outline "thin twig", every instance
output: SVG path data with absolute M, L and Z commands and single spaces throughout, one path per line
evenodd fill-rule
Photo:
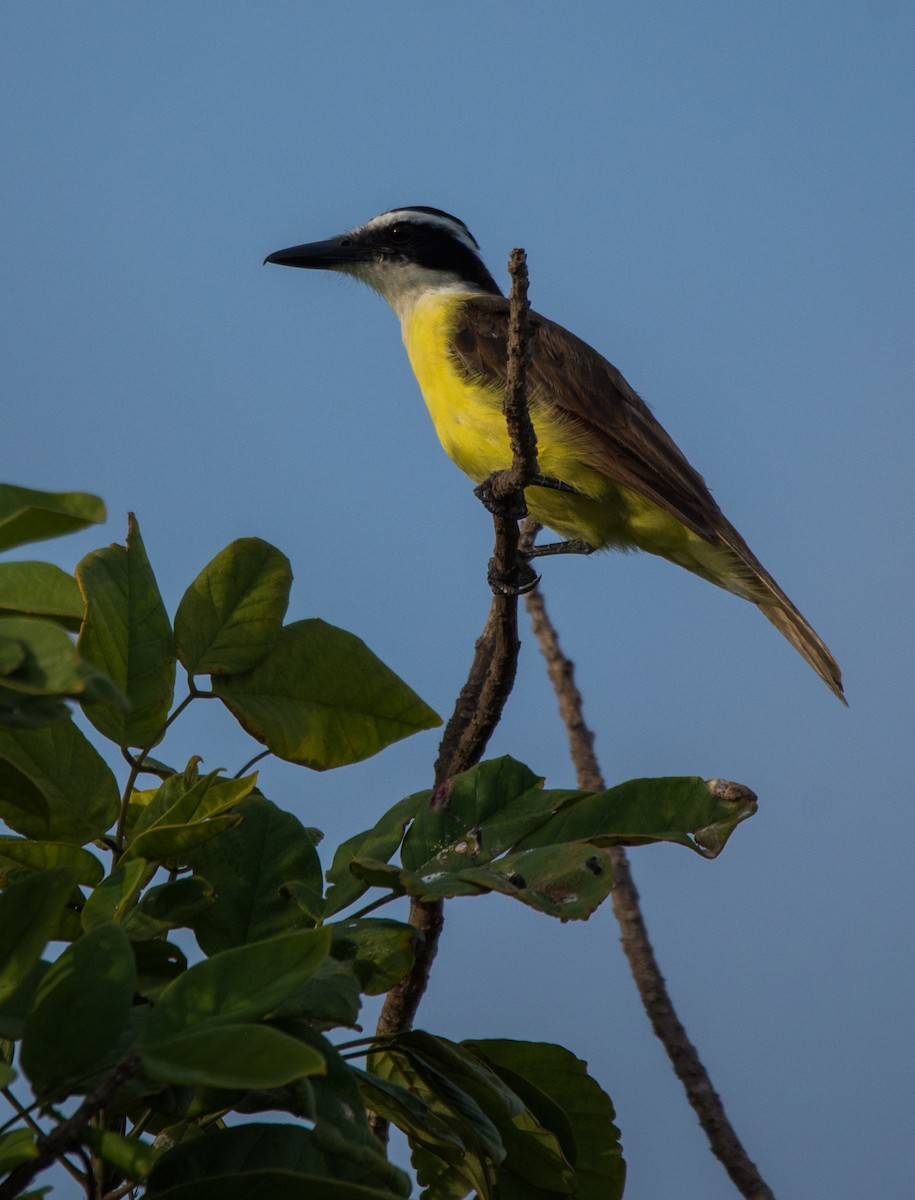
M 520 577 L 527 567 L 519 556 L 519 536 L 517 520 L 494 513 L 495 543 L 490 575 L 494 593 L 488 618 L 476 645 L 472 666 L 442 737 L 436 764 L 433 797 L 441 804 L 450 779 L 480 761 L 514 683 L 520 644 L 517 631 L 517 590 L 499 588 L 493 580 Z M 510 507 L 514 498 L 523 512 L 523 486 L 537 474 L 536 440 L 526 406 L 527 310 L 527 262 L 523 250 L 513 250 L 509 263 L 511 278 L 508 384 L 503 405 L 513 453 L 512 467 L 495 478 L 507 479 L 507 491 L 500 486 L 500 496 Z M 375 1033 L 381 1037 L 410 1029 L 425 991 L 443 927 L 443 902 L 411 899 L 409 921 L 422 935 L 412 969 L 387 995 Z M 388 1123 L 376 1114 L 371 1115 L 372 1128 L 383 1141 L 387 1139 Z
M 82 1144 L 86 1130 L 94 1117 L 111 1102 L 124 1083 L 140 1069 L 140 1059 L 138 1055 L 132 1055 L 121 1062 L 94 1092 L 89 1094 L 71 1117 L 61 1123 L 50 1133 L 37 1139 L 37 1156 L 21 1164 L 12 1171 L 0 1187 L 0 1200 L 12 1200 L 24 1190 L 34 1177 L 67 1151 Z
M 625 849 L 613 846 L 610 851 L 614 882 L 611 900 L 621 931 L 621 942 L 645 1009 L 709 1141 L 713 1153 L 719 1158 L 739 1193 L 748 1200 L 775 1200 L 773 1195 L 744 1148 L 728 1118 L 708 1074 L 675 1011 L 651 945 Z M 574 666 L 561 649 L 556 631 L 548 616 L 540 588 L 527 593 L 526 602 L 534 634 L 538 640 L 566 728 L 579 788 L 591 791 L 604 791 L 605 785 L 593 747 L 594 737 L 584 718 L 581 695 L 574 680 Z M 532 541 L 537 529 L 526 521 L 523 537 Z
M 250 759 L 237 771 L 233 777 L 235 779 L 239 779 L 248 771 L 260 761 L 272 753 L 269 749 L 265 749 L 255 755 Z

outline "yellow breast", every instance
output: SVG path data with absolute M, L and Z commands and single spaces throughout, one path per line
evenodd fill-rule
M 511 460 L 501 395 L 496 389 L 469 381 L 459 373 L 449 352 L 451 337 L 462 305 L 468 297 L 459 293 L 438 293 L 422 299 L 403 323 L 402 333 L 409 358 L 440 441 L 452 460 L 476 482 L 480 482 L 494 471 L 510 467 Z

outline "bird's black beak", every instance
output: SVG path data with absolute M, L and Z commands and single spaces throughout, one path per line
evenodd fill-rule
M 343 268 L 352 263 L 369 261 L 372 256 L 366 247 L 344 235 L 327 240 L 295 246 L 272 253 L 265 258 L 264 263 L 271 263 L 293 267 L 330 270 Z

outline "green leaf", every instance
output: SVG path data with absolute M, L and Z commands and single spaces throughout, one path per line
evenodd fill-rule
M 405 1036 L 398 1046 L 427 1078 L 430 1067 L 437 1071 L 474 1100 L 496 1127 L 505 1153 L 497 1165 L 496 1176 L 499 1194 L 510 1196 L 564 1196 L 576 1191 L 576 1180 L 572 1169 L 555 1134 L 542 1124 L 516 1093 L 483 1058 L 465 1047 L 419 1031 Z
M 120 804 L 118 785 L 109 767 L 87 739 L 71 721 L 40 730 L 0 729 L 0 816 L 11 828 L 27 837 L 82 844 L 101 836 L 116 820 Z
M 243 672 L 252 668 L 266 656 L 280 631 L 288 603 L 293 571 L 286 556 L 268 543 L 256 538 L 244 538 L 231 543 L 208 564 L 187 590 L 176 613 L 175 633 L 179 659 L 191 674 L 222 674 Z
M 748 788 L 723 780 L 705 781 L 697 777 L 669 777 L 633 780 L 601 793 L 583 796 L 562 807 L 551 820 L 521 841 L 520 848 L 550 846 L 559 843 L 586 840 L 598 845 L 623 844 L 631 845 L 659 841 L 671 841 L 694 850 L 706 857 L 716 857 L 737 825 L 757 811 L 756 797 Z
M 332 884 L 326 895 L 324 916 L 330 916 L 353 904 L 367 889 L 367 884 L 352 873 L 350 864 L 357 856 L 387 862 L 400 845 L 407 826 L 430 796 L 431 791 L 423 791 L 403 799 L 381 817 L 373 828 L 353 836 L 338 847 L 326 879 Z
M 369 995 L 384 994 L 399 982 L 411 968 L 422 937 L 413 926 L 394 920 L 374 918 L 360 918 L 327 924 L 332 934 L 331 954 L 339 960 L 350 963 L 361 982 L 363 991 Z
M 466 869 L 459 876 L 462 881 L 513 897 L 540 911 L 563 920 L 585 920 L 612 891 L 614 881 L 609 850 L 584 842 L 573 842 L 565 844 L 509 853 L 493 863 Z
M 37 1158 L 38 1151 L 34 1135 L 29 1129 L 19 1128 L 10 1131 L 0 1136 L 0 1173 L 6 1173 L 23 1163 Z
M 78 492 L 50 493 L 0 483 L 0 550 L 6 550 L 26 543 L 55 537 L 77 531 L 91 524 L 103 522 L 106 518 L 105 507 L 101 500 L 93 495 Z
M 486 761 L 448 781 L 419 811 L 405 838 L 401 856 L 404 867 L 416 871 L 434 861 L 442 867 L 465 866 L 469 860 L 492 859 L 513 845 L 522 837 L 548 820 L 556 808 L 583 793 L 576 791 L 543 791 L 542 779 L 516 760 L 506 757 Z
M 78 939 L 53 963 L 38 988 L 35 1006 L 26 1021 L 20 1060 L 37 1093 L 45 1096 L 75 1085 L 98 1070 L 100 1060 L 117 1044 L 130 1016 L 135 977 L 134 960 L 129 941 L 117 925 L 105 924 Z
M 419 1182 L 428 1186 L 428 1196 L 462 1196 L 475 1189 L 482 1197 L 491 1197 L 495 1178 L 495 1167 L 506 1155 L 497 1127 L 476 1101 L 440 1071 L 396 1046 L 372 1053 L 368 1061 L 369 1072 L 382 1081 L 392 1083 L 409 1092 L 421 1102 L 430 1113 L 428 1132 L 416 1132 L 409 1121 L 405 1128 L 411 1143 L 412 1157 Z M 450 1137 L 443 1142 L 435 1136 L 434 1129 L 443 1124 L 450 1132 Z M 393 1098 L 390 1092 L 386 1103 L 393 1120 Z M 461 1144 L 461 1154 L 454 1154 L 454 1138 Z
M 362 760 L 410 734 L 439 725 L 441 719 L 357 637 L 317 619 L 296 622 L 283 628 L 267 657 L 247 673 L 213 678 L 213 689 L 247 731 L 279 757 L 320 771 Z
M 297 996 L 329 952 L 330 931 L 318 929 L 290 933 L 222 952 L 192 967 L 164 990 L 152 1013 L 143 1038 L 149 1048 L 158 1041 L 180 1034 L 191 1027 L 206 1024 L 211 1026 L 257 1020 L 294 1009 Z
M 0 564 L 0 616 L 17 614 L 52 618 L 72 632 L 78 632 L 83 618 L 84 602 L 75 578 L 55 565 L 38 560 Z
M 252 1123 L 215 1132 L 209 1136 L 175 1146 L 158 1160 L 148 1180 L 147 1200 L 251 1200 L 252 1196 L 281 1200 L 396 1200 L 409 1194 L 409 1184 L 403 1173 L 396 1173 L 376 1155 L 369 1162 L 322 1149 L 313 1131 L 290 1125 Z M 391 1190 L 390 1181 L 396 1181 L 396 1190 Z
M 234 808 L 255 789 L 257 773 L 238 779 L 219 779 L 219 769 L 201 778 L 196 772 L 196 761 L 192 760 L 193 770 L 171 776 L 164 781 L 130 823 L 130 837 L 133 838 L 151 828 L 196 822 Z
M 32 973 L 45 947 L 57 931 L 61 915 L 73 889 L 77 873 L 72 867 L 63 867 L 27 875 L 13 884 L 0 895 L 0 1003 L 6 1002 Z
M 68 843 L 29 840 L 0 835 L 0 885 L 6 887 L 9 881 L 35 871 L 42 871 L 58 867 L 73 867 L 76 871 L 75 882 L 81 885 L 95 887 L 104 876 L 104 868 L 97 858 L 86 850 Z
M 171 1083 L 224 1088 L 262 1088 L 277 1087 L 304 1076 L 316 1074 L 324 1070 L 324 1058 L 313 1049 L 273 1028 L 245 1022 L 236 1022 L 215 1026 L 202 1024 L 175 1035 L 159 1039 L 143 1048 L 144 1069 L 152 1078 Z
M 146 940 L 157 937 L 174 928 L 189 926 L 195 917 L 213 902 L 213 888 L 207 881 L 194 874 L 153 888 L 146 892 L 137 906 L 127 916 L 124 923 L 125 932 L 135 941 Z
M 175 674 L 175 654 L 171 627 L 133 514 L 128 519 L 127 546 L 113 545 L 86 555 L 76 567 L 76 576 L 86 601 L 86 614 L 77 645 L 84 658 L 108 676 L 126 696 L 130 707 L 127 713 L 115 702 L 83 704 L 86 715 L 99 732 L 122 747 L 151 747 L 161 738 L 173 697 Z
M 359 979 L 350 965 L 331 957 L 320 965 L 297 999 L 297 1007 L 317 1028 L 328 1029 L 336 1027 L 356 1028 L 361 1004 L 361 991 Z
M 586 1064 L 561 1046 L 500 1039 L 467 1041 L 461 1044 L 483 1058 L 523 1100 L 536 1117 L 559 1138 L 567 1157 L 574 1162 L 579 1200 L 616 1200 L 623 1195 L 625 1167 L 613 1106 L 608 1096 L 588 1073 Z
M 137 898 L 154 870 L 147 862 L 140 858 L 127 862 L 123 862 L 91 893 L 84 906 L 80 917 L 83 930 L 87 932 L 107 922 L 121 923 L 136 903 Z
M 85 1129 L 85 1139 L 93 1154 L 115 1168 L 129 1180 L 133 1182 L 140 1182 L 145 1178 L 154 1164 L 156 1155 L 152 1146 L 137 1139 L 123 1136 L 109 1130 L 99 1129 L 91 1125 Z
M 77 695 L 85 689 L 85 673 L 75 646 L 65 629 L 53 621 L 27 617 L 0 616 L 0 637 L 7 649 L 8 661 L 10 646 L 19 646 L 23 657 L 2 675 L 3 685 L 10 690 L 30 695 L 42 696 Z
M 364 1104 L 406 1134 L 412 1144 L 425 1145 L 446 1163 L 460 1163 L 467 1153 L 465 1145 L 449 1123 L 433 1113 L 414 1090 L 381 1075 L 354 1069 Z M 380 1066 L 397 1074 L 393 1064 L 380 1062 Z
M 157 825 L 143 833 L 131 843 L 124 856 L 125 861 L 138 857 L 170 867 L 183 865 L 196 849 L 237 826 L 242 820 L 241 814 L 234 813 L 188 824 L 174 825 Z
M 250 796 L 237 806 L 243 824 L 193 852 L 188 859 L 189 865 L 215 889 L 215 902 L 192 917 L 191 926 L 203 952 L 209 954 L 313 925 L 321 910 L 321 867 L 311 836 L 298 820 L 261 796 Z
M 417 808 L 414 822 L 403 839 L 401 868 L 360 852 L 347 860 L 339 854 L 333 869 L 339 872 L 345 866 L 367 886 L 377 886 L 429 900 L 499 891 L 559 919 L 586 919 L 606 897 L 614 884 L 607 846 L 666 840 L 682 844 L 710 858 L 719 853 L 733 829 L 756 810 L 755 796 L 746 788 L 726 781 L 683 778 L 636 780 L 596 795 L 576 791 L 544 790 L 526 767 L 506 758 L 479 764 L 430 794 Z M 362 848 L 347 842 L 347 856 Z M 389 847 L 379 842 L 383 854 Z
M 28 650 L 24 643 L 12 637 L 0 635 L 0 676 L 8 676 L 22 666 L 28 655 Z
M 314 1125 L 312 1142 L 327 1158 L 328 1163 L 334 1163 L 341 1159 L 345 1161 L 345 1173 L 366 1183 L 370 1181 L 376 1186 L 384 1186 L 401 1195 L 410 1195 L 410 1183 L 405 1173 L 388 1161 L 384 1147 L 370 1128 L 362 1101 L 356 1071 L 323 1036 L 303 1021 L 296 1021 L 294 1031 L 297 1036 L 323 1055 L 326 1072 L 311 1079 L 309 1085 Z

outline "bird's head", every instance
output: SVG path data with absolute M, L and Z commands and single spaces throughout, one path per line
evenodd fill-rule
M 500 290 L 482 261 L 478 244 L 462 221 L 440 210 L 428 207 L 406 207 L 387 211 L 350 231 L 327 240 L 295 246 L 270 254 L 264 262 L 304 268 L 333 270 L 354 276 L 379 292 L 403 319 L 421 297 L 433 292 L 449 291 L 500 294 Z

